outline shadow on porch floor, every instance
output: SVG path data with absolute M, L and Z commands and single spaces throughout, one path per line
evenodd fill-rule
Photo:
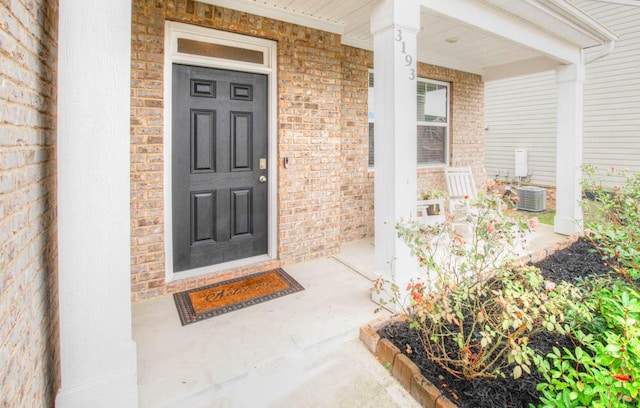
M 133 305 L 133 330 L 138 352 L 139 401 L 141 407 L 308 407 L 416 407 L 416 403 L 369 353 L 357 338 L 359 327 L 376 317 L 370 291 L 375 274 L 373 239 L 343 244 L 342 252 L 334 258 L 324 259 L 283 267 L 286 271 L 305 287 L 304 291 L 186 326 L 181 327 L 172 295 Z M 527 248 L 530 253 L 550 246 L 567 238 L 553 233 L 552 227 L 540 225 Z

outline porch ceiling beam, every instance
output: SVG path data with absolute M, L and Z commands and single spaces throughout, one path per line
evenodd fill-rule
M 490 81 L 508 78 L 516 76 L 527 75 L 543 72 L 556 69 L 560 64 L 555 60 L 545 57 L 538 57 L 504 64 L 488 67 L 483 70 L 482 75 L 484 81 Z
M 358 39 L 351 37 L 346 36 L 342 36 L 341 39 L 341 43 L 344 45 L 354 47 L 371 51 L 373 51 L 373 45 L 372 41 L 363 39 Z
M 564 64 L 581 62 L 581 47 L 576 44 L 572 44 L 548 33 L 537 27 L 525 23 L 520 19 L 480 2 L 471 0 L 444 1 L 440 0 L 420 0 L 421 6 L 436 13 L 453 19 L 499 37 L 515 42 Z
M 320 18 L 314 16 L 293 11 L 249 0 L 199 0 L 203 3 L 226 8 L 273 19 L 316 29 L 336 34 L 343 35 L 345 31 L 345 24 Z

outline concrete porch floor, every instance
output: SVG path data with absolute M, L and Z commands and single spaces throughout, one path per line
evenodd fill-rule
M 373 239 L 344 244 L 341 253 L 335 257 L 284 267 L 306 290 L 186 326 L 181 326 L 172 295 L 133 305 L 133 334 L 137 344 L 139 396 L 140 407 L 212 407 L 415 407 L 419 406 L 357 339 L 359 327 L 381 315 L 375 314 L 370 291 L 375 274 Z M 567 238 L 553 233 L 550 227 L 541 225 L 529 245 L 528 252 L 535 252 Z

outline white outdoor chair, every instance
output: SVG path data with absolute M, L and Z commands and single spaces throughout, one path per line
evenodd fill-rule
M 426 225 L 432 225 L 432 226 L 444 223 L 445 221 L 445 214 L 444 199 L 432 199 L 430 200 L 419 200 L 417 203 L 417 212 L 418 220 L 422 223 Z M 433 214 L 429 214 L 429 207 L 437 209 L 437 213 Z
M 445 176 L 449 197 L 449 210 L 454 219 L 451 226 L 454 232 L 466 240 L 472 233 L 471 226 L 466 220 L 466 214 L 473 214 L 477 211 L 470 206 L 470 201 L 477 199 L 477 191 L 472 172 L 470 167 L 445 167 Z
M 477 198 L 477 191 L 472 172 L 470 167 L 445 167 L 445 175 L 449 197 L 449 204 L 450 212 L 454 213 L 456 205 L 464 202 L 466 196 L 466 200 L 473 200 Z

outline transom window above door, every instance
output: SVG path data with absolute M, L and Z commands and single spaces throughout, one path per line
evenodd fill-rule
M 229 69 L 268 73 L 276 66 L 276 55 L 271 41 L 229 32 L 223 32 L 203 27 L 171 21 L 165 21 L 165 59 L 196 65 L 202 65 L 221 67 Z
M 449 98 L 450 87 L 449 83 L 422 78 L 418 78 L 416 91 L 417 105 L 417 165 L 422 166 L 447 165 L 449 150 Z M 374 73 L 369 71 L 368 106 L 369 135 L 369 150 L 368 161 L 369 167 L 374 168 L 374 143 L 375 119 L 373 90 L 374 90 Z

